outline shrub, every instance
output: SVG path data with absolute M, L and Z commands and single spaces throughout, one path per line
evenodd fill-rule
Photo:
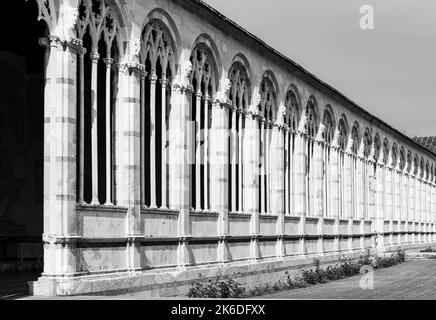
M 405 262 L 406 260 L 406 255 L 405 250 L 404 250 L 400 248 L 398 248 L 396 252 L 396 258 L 399 263 Z
M 239 298 L 244 296 L 246 290 L 244 286 L 237 282 L 232 279 L 221 280 L 221 274 L 218 274 L 217 279 L 213 281 L 211 280 L 205 283 L 200 281 L 193 283 L 188 293 L 188 297 L 197 298 Z M 200 274 L 200 279 L 202 276 Z
M 436 252 L 436 249 L 430 248 L 432 247 L 428 247 L 419 251 L 422 253 L 429 253 Z
M 320 268 L 320 259 L 314 259 L 314 266 L 310 268 L 304 268 L 299 276 L 291 277 L 289 273 L 285 271 L 285 278 L 280 280 L 273 284 L 268 283 L 255 287 L 248 292 L 248 296 L 258 296 L 282 290 L 290 289 L 301 288 L 320 283 L 341 279 L 359 274 L 362 267 L 367 266 L 375 268 L 386 268 L 406 261 L 406 252 L 402 249 L 398 247 L 397 251 L 388 257 L 372 257 L 369 250 L 356 259 L 346 258 L 340 258 L 338 263 L 328 266 L 325 270 Z M 209 280 L 208 282 L 200 281 L 192 284 L 188 296 L 196 298 L 238 298 L 243 297 L 246 291 L 245 287 L 232 279 L 222 280 L 219 272 L 217 279 L 213 281 Z M 430 257 L 430 259 L 436 259 L 436 255 Z

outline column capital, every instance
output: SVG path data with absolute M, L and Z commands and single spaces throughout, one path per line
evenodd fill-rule
M 145 72 L 145 66 L 141 64 L 135 62 L 131 62 L 129 63 L 121 63 L 117 65 L 120 72 L 124 73 L 128 72 L 130 73 L 134 73 L 140 76 L 142 75 L 140 74 Z
M 96 53 L 92 53 L 90 57 L 93 63 L 97 63 L 100 58 L 100 54 Z
M 83 41 L 79 39 L 75 38 L 72 38 L 68 40 L 64 40 L 57 36 L 51 35 L 47 36 L 48 41 L 48 45 L 53 48 L 58 48 L 60 45 L 65 51 L 67 47 L 75 51 L 80 55 L 83 50 Z M 42 44 L 41 41 L 40 44 Z
M 114 62 L 114 59 L 112 58 L 104 58 L 103 61 L 107 66 L 107 67 L 111 67 Z
M 146 78 L 148 74 L 145 70 L 141 70 L 139 74 L 141 79 L 141 80 L 145 80 L 145 78 Z
M 169 81 L 164 75 L 160 80 L 160 84 L 164 87 L 169 83 Z
M 149 78 L 151 82 L 151 83 L 155 84 L 157 82 L 158 78 L 154 70 L 153 69 L 149 77 Z

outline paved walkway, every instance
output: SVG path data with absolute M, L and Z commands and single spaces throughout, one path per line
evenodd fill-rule
M 324 284 L 316 285 L 306 288 L 297 289 L 280 292 L 260 297 L 262 299 L 379 299 L 386 300 L 409 299 L 423 299 L 436 300 L 436 260 L 412 260 L 402 264 L 389 268 L 376 270 L 374 274 L 374 289 L 362 290 L 359 284 L 361 276 L 357 276 Z

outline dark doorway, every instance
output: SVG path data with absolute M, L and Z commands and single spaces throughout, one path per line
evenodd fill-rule
M 37 21 L 38 11 L 36 1 L 15 0 L 6 2 L 3 9 L 5 13 L 0 21 L 0 27 L 2 31 L 2 41 L 0 41 L 0 280 L 0 299 L 27 293 L 26 281 L 35 280 L 42 271 L 43 195 L 44 87 L 44 63 L 45 49 L 39 44 L 42 37 L 47 36 L 46 24 L 42 21 Z

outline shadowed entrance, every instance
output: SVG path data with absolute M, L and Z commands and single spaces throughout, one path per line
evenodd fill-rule
M 40 39 L 47 34 L 45 23 L 37 21 L 38 10 L 36 1 L 8 1 L 6 13 L 0 22 L 0 29 L 14 32 L 4 32 L 0 47 L 0 280 L 0 297 L 28 291 L 26 281 L 35 279 L 42 270 L 43 192 L 43 160 L 44 86 L 44 49 L 40 44 Z M 18 23 L 21 28 L 16 28 Z

